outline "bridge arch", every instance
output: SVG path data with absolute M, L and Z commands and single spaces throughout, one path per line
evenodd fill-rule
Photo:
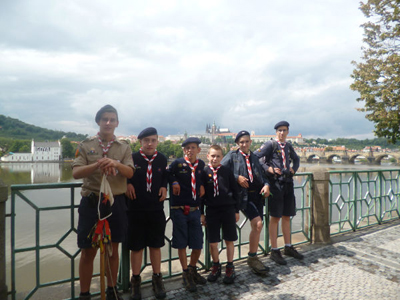
M 335 153 L 331 154 L 330 154 L 325 158 L 327 159 L 327 163 L 333 163 L 333 159 L 336 157 L 340 159 L 342 159 L 342 156 Z
M 350 164 L 354 164 L 355 163 L 355 159 L 360 158 L 358 157 L 367 158 L 365 155 L 358 153 L 354 154 L 349 157 L 349 162 Z
M 315 154 L 310 154 L 312 155 L 307 156 L 307 161 L 308 163 L 312 163 L 314 158 L 319 158 L 317 159 L 321 158 L 319 156 Z
M 378 164 L 381 164 L 382 160 L 382 159 L 387 158 L 394 158 L 396 160 L 396 164 L 400 163 L 399 162 L 399 157 L 391 155 L 385 153 L 381 153 L 383 154 L 380 154 L 375 157 L 375 161 L 374 162 Z

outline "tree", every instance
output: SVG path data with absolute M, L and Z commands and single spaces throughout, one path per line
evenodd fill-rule
M 19 152 L 26 153 L 30 153 L 31 151 L 31 147 L 27 145 L 22 145 L 24 146 L 20 147 Z
M 360 9 L 363 13 L 370 21 L 361 25 L 364 30 L 364 36 L 363 41 L 368 47 L 363 48 L 362 62 L 358 63 L 354 61 L 352 63 L 356 67 L 351 76 L 355 81 L 350 87 L 351 89 L 359 92 L 360 96 L 356 101 L 365 101 L 364 108 L 357 109 L 366 113 L 366 118 L 375 123 L 375 134 L 379 137 L 384 137 L 395 143 L 400 137 L 400 58 L 399 54 L 400 46 L 400 25 L 399 21 L 400 13 L 400 0 L 367 0 L 369 1 L 360 3 Z
M 60 142 L 61 143 L 62 153 L 62 157 L 65 158 L 73 158 L 74 156 L 74 149 L 72 145 L 70 140 L 66 138 L 62 138 Z
M 25 145 L 24 144 L 23 141 L 19 140 L 15 140 L 11 145 L 10 149 L 8 150 L 11 152 L 16 152 L 16 153 L 20 152 L 20 148 Z

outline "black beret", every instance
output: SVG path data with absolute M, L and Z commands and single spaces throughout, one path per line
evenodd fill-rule
M 99 122 L 103 114 L 107 112 L 115 113 L 117 117 L 117 121 L 118 119 L 118 115 L 117 111 L 113 106 L 109 105 L 104 105 L 96 114 L 95 119 L 96 123 L 100 123 Z
M 243 130 L 238 133 L 237 134 L 235 138 L 235 143 L 237 143 L 239 139 L 243 136 L 247 135 L 250 136 L 250 133 L 248 131 L 244 130 Z
M 198 138 L 194 137 L 190 137 L 188 138 L 182 143 L 182 147 L 184 147 L 189 144 L 192 143 L 196 143 L 198 146 L 201 142 L 202 141 Z
M 140 139 L 142 139 L 149 136 L 153 135 L 157 135 L 158 134 L 156 129 L 153 127 L 150 127 L 146 128 L 140 132 L 137 138 Z
M 281 121 L 277 123 L 274 127 L 275 130 L 282 126 L 287 126 L 289 129 L 289 123 L 286 121 Z

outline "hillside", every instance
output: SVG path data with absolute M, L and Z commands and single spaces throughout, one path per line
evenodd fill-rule
M 78 134 L 71 132 L 56 131 L 43 128 L 28 124 L 16 119 L 11 118 L 0 114 L 0 137 L 5 138 L 9 138 L 23 140 L 31 140 L 32 138 L 36 141 L 41 141 L 50 140 L 54 141 L 60 139 L 64 136 L 72 140 L 80 141 L 86 138 L 86 135 Z

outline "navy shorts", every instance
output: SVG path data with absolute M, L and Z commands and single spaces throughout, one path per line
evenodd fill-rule
M 77 239 L 78 247 L 82 249 L 92 247 L 92 242 L 89 236 L 90 232 L 98 220 L 97 204 L 88 197 L 82 197 L 78 210 L 79 216 L 77 231 Z M 107 219 L 110 225 L 111 237 L 111 241 L 117 243 L 124 242 L 125 240 L 127 229 L 127 209 L 125 195 L 121 194 L 121 195 L 114 196 L 114 203 L 112 207 L 112 215 Z
M 207 207 L 206 211 L 206 215 L 207 229 L 208 239 L 210 243 L 216 243 L 221 241 L 220 232 L 222 226 L 222 232 L 223 240 L 230 241 L 236 241 L 238 237 L 236 229 L 235 206 L 223 206 L 221 207 Z
M 269 213 L 272 217 L 276 217 L 280 218 L 283 216 L 296 216 L 296 207 L 294 191 L 294 186 L 293 182 L 283 182 L 275 181 L 270 185 L 270 190 L 273 196 L 269 198 Z
M 189 213 L 189 214 L 185 216 L 182 209 L 171 209 L 170 213 L 173 224 L 172 243 L 172 247 L 178 249 L 185 249 L 188 245 L 190 249 L 202 249 L 203 241 L 203 235 L 201 222 L 200 217 L 201 215 L 198 209 Z
M 165 236 L 166 220 L 165 215 L 163 210 L 159 210 L 155 211 L 128 211 L 128 225 L 127 246 L 130 250 L 134 251 L 138 251 L 146 247 L 159 248 L 163 247 L 165 244 Z
M 255 218 L 260 217 L 262 221 L 263 219 L 263 213 L 264 215 L 263 209 L 265 201 L 264 200 L 259 193 L 254 192 L 248 194 L 249 200 L 247 206 L 243 211 L 242 209 L 243 212 L 250 221 Z

